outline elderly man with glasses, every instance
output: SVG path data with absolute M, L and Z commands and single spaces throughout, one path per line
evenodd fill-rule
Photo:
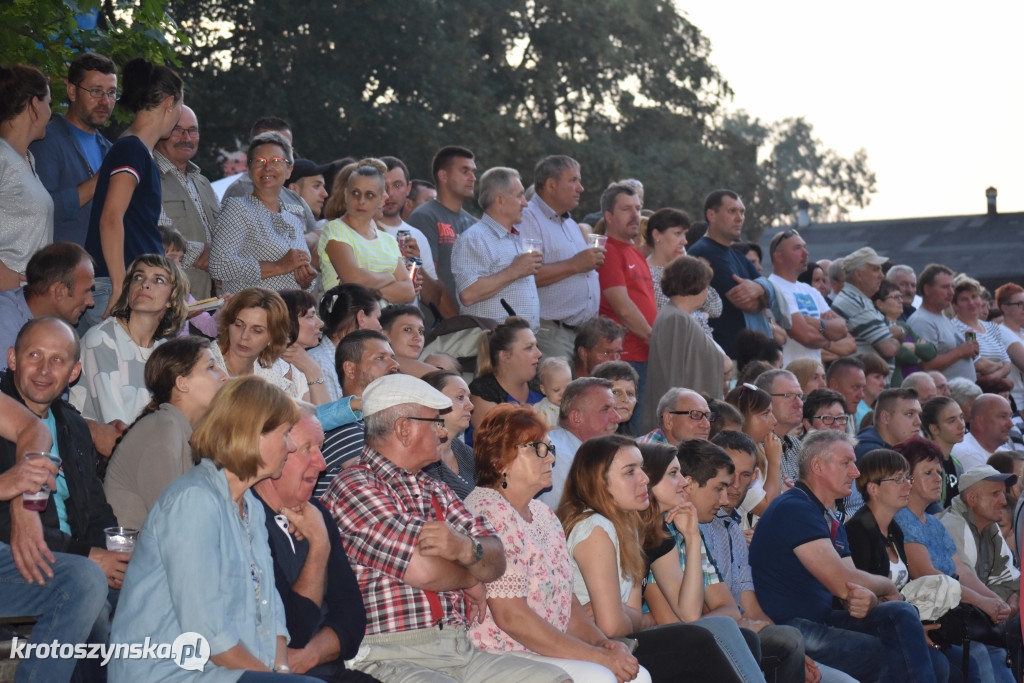
M 709 439 L 711 423 L 716 418 L 710 411 L 706 400 L 697 392 L 683 388 L 672 388 L 660 399 L 657 409 L 658 421 L 660 426 L 638 439 L 638 443 L 663 443 L 676 446 L 683 441 L 694 439 Z

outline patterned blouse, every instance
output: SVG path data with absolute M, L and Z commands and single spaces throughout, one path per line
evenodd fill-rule
M 224 292 L 232 294 L 249 287 L 262 287 L 278 291 L 289 289 L 302 289 L 291 272 L 266 278 L 261 277 L 260 261 L 275 262 L 282 258 L 291 248 L 309 253 L 304 236 L 303 207 L 282 202 L 281 213 L 270 212 L 261 201 L 250 195 L 230 198 L 225 201 L 214 231 L 209 260 L 209 272 L 212 277 L 222 281 Z M 318 283 L 314 282 L 306 291 L 313 291 Z
M 564 633 L 567 629 L 571 616 L 573 575 L 563 530 L 553 511 L 536 499 L 528 504 L 534 521 L 528 523 L 503 496 L 492 488 L 476 487 L 464 502 L 471 513 L 484 518 L 494 526 L 506 552 L 506 571 L 503 576 L 487 585 L 487 596 L 501 598 L 526 598 L 529 609 Z M 474 623 L 468 632 L 475 646 L 490 652 L 529 651 L 526 647 L 500 628 L 489 610 L 483 624 Z

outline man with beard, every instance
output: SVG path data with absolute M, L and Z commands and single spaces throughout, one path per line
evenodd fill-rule
M 187 247 L 180 263 L 189 279 L 191 293 L 198 300 L 213 295 L 212 281 L 207 271 L 212 229 L 215 225 L 220 209 L 220 205 L 208 179 L 202 175 L 198 166 L 191 161 L 196 153 L 200 133 L 195 112 L 183 104 L 180 119 L 168 138 L 158 141 L 153 156 L 161 175 L 163 217 L 187 240 Z
M 69 105 L 65 116 L 54 114 L 46 129 L 46 137 L 30 144 L 30 150 L 35 157 L 38 176 L 52 197 L 54 206 L 54 241 L 70 241 L 83 246 L 87 234 L 92 200 L 96 185 L 96 174 L 112 144 L 98 130 L 108 122 L 117 98 L 117 70 L 110 58 L 94 53 L 82 53 L 70 64 L 66 83 Z

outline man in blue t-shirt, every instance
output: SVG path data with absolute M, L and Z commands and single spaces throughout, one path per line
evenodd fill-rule
M 723 188 L 710 193 L 705 201 L 704 209 L 708 227 L 708 232 L 687 251 L 689 255 L 706 259 L 712 267 L 714 274 L 711 285 L 722 297 L 722 315 L 712 322 L 713 337 L 729 357 L 735 358 L 735 340 L 740 331 L 747 328 L 759 330 L 771 336 L 771 329 L 762 312 L 768 305 L 767 280 L 763 284 L 755 282 L 761 275 L 747 258 L 730 247 L 740 238 L 745 215 L 745 208 L 737 193 Z
M 39 178 L 54 200 L 54 241 L 69 241 L 84 246 L 97 179 L 96 175 L 111 144 L 98 130 L 108 123 L 117 98 L 117 73 L 115 64 L 107 57 L 87 51 L 79 55 L 70 65 L 66 82 L 69 106 L 65 116 L 54 115 L 47 128 L 45 137 L 32 143 L 30 150 L 35 157 Z
M 836 500 L 848 496 L 858 475 L 853 440 L 843 432 L 820 430 L 809 434 L 802 443 L 798 458 L 800 479 L 794 487 L 776 499 L 760 519 L 749 549 L 756 597 L 767 615 L 777 623 L 795 626 L 804 634 L 806 654 L 815 660 L 842 671 L 861 681 L 937 681 L 925 635 L 916 609 L 904 601 L 890 579 L 855 569 L 850 553 L 845 529 L 835 509 Z M 940 666 L 949 664 L 940 656 L 934 660 Z

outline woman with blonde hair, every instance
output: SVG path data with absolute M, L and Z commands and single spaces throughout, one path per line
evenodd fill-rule
M 231 380 L 219 391 L 211 407 L 192 435 L 192 445 L 200 464 L 170 484 L 161 495 L 144 524 L 127 571 L 112 629 L 112 642 L 141 645 L 145 642 L 172 643 L 184 632 L 210 660 L 198 675 L 168 658 L 115 658 L 110 665 L 111 680 L 167 681 L 224 680 L 245 683 L 313 683 L 316 679 L 289 673 L 285 611 L 276 588 L 263 507 L 249 489 L 261 480 L 280 476 L 289 454 L 297 449 L 289 434 L 300 415 L 297 405 L 279 389 L 253 376 Z
M 823 389 L 827 387 L 825 368 L 821 362 L 813 358 L 802 358 L 791 361 L 785 369 L 793 373 L 796 377 L 801 387 L 802 392 L 806 395 L 817 389 Z
M 132 423 L 151 400 L 145 381 L 145 364 L 155 348 L 178 333 L 186 319 L 189 284 L 186 276 L 175 264 L 162 255 L 144 254 L 132 262 L 119 289 L 120 293 L 108 318 L 88 331 L 82 339 L 82 379 L 71 390 L 70 401 L 86 418 L 105 423 L 120 420 L 126 423 Z
M 375 219 L 379 215 L 386 197 L 385 181 L 386 165 L 378 159 L 369 158 L 361 161 L 346 175 L 347 166 L 335 181 L 336 195 L 343 194 L 345 211 L 342 215 L 328 222 L 321 235 L 318 247 L 324 287 L 329 289 L 342 282 L 353 283 L 380 290 L 385 300 L 391 303 L 410 303 L 416 298 L 415 287 L 396 239 L 378 227 Z M 337 209 L 337 201 L 329 203 L 329 216 Z

